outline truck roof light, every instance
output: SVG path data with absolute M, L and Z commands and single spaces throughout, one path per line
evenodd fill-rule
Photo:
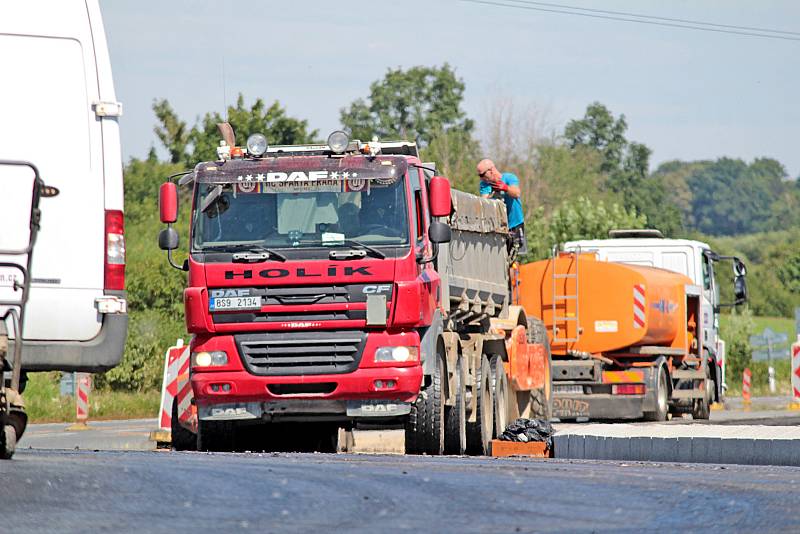
M 344 131 L 338 130 L 330 134 L 327 140 L 327 144 L 331 151 L 337 154 L 341 154 L 345 152 L 348 146 L 349 142 L 349 136 Z
M 381 152 L 381 144 L 377 138 L 373 138 L 373 140 L 367 143 L 362 144 L 359 148 L 361 152 L 367 155 L 371 156 L 375 156 Z
M 257 157 L 261 157 L 266 152 L 268 148 L 268 144 L 266 138 L 263 134 L 259 133 L 254 133 L 248 137 L 247 142 L 247 147 L 248 153 L 252 156 Z

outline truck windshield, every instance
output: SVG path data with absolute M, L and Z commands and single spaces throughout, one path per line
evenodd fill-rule
M 251 244 L 271 248 L 328 247 L 345 246 L 354 241 L 371 246 L 401 246 L 409 243 L 406 195 L 403 179 L 379 180 L 348 180 L 344 179 L 287 183 L 248 182 L 232 183 L 199 183 L 195 191 L 195 210 L 193 228 L 193 249 L 197 251 L 208 250 L 225 251 L 228 246 Z

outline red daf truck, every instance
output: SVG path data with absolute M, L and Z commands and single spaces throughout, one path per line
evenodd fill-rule
M 340 427 L 404 427 L 407 453 L 489 453 L 490 442 L 514 416 L 548 417 L 550 412 L 550 360 L 546 329 L 511 300 L 515 249 L 510 245 L 504 203 L 457 191 L 418 156 L 416 144 L 405 142 L 384 143 L 351 141 L 344 132 L 333 132 L 326 145 L 268 147 L 264 135 L 251 135 L 245 147 L 237 147 L 231 129 L 221 128 L 225 137 L 218 150 L 218 160 L 199 163 L 193 170 L 160 186 L 160 219 L 168 225 L 158 237 L 173 266 L 187 272 L 185 296 L 186 326 L 192 335 L 190 377 L 198 416 L 196 445 L 199 450 L 230 450 L 240 448 L 239 435 L 256 426 L 273 446 L 300 435 L 315 440 L 314 449 L 333 450 Z M 192 187 L 190 255 L 180 266 L 171 258 L 179 237 L 172 225 L 177 219 L 178 185 Z

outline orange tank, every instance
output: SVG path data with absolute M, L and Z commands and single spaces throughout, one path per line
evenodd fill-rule
M 520 303 L 529 315 L 541 318 L 547 327 L 553 354 L 565 354 L 569 351 L 575 351 L 599 354 L 645 345 L 687 349 L 691 345 L 692 337 L 687 331 L 686 286 L 693 284 L 692 280 L 681 274 L 656 268 L 598 261 L 593 253 L 572 254 L 563 252 L 554 260 L 545 260 L 520 266 Z

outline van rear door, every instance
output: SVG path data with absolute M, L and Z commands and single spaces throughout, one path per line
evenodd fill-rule
M 101 125 L 92 108 L 92 103 L 98 100 L 97 72 L 88 18 L 85 10 L 65 9 L 59 14 L 59 3 L 52 3 L 46 17 L 39 13 L 39 18 L 55 19 L 70 32 L 69 36 L 20 31 L 30 19 L 8 5 L 0 10 L 0 55 L 3 59 L 4 80 L 0 87 L 0 158 L 30 161 L 37 166 L 45 183 L 58 189 L 58 196 L 41 199 L 41 229 L 34 255 L 31 292 L 24 335 L 25 339 L 83 341 L 95 337 L 101 328 L 101 317 L 95 308 L 94 300 L 103 294 L 104 274 L 104 190 Z M 26 1 L 10 5 L 30 7 Z

